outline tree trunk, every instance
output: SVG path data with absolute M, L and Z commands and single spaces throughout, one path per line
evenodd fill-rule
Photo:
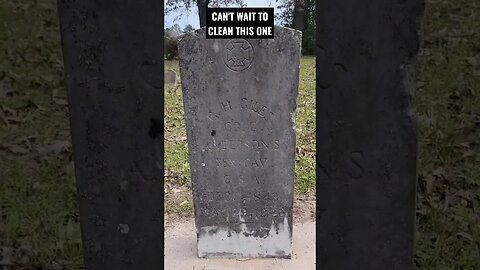
M 197 4 L 199 17 L 200 27 L 204 27 L 206 24 L 206 20 L 207 16 L 206 11 L 210 0 L 197 0 Z
M 305 0 L 296 0 L 295 3 L 293 14 L 292 28 L 303 32 L 305 27 L 305 13 L 306 15 L 305 6 Z

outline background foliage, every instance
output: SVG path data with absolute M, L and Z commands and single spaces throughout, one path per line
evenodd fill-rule
M 276 18 L 280 21 L 280 25 L 291 28 L 293 27 L 294 7 L 297 1 L 303 3 L 305 10 L 305 14 L 303 18 L 305 27 L 302 31 L 302 55 L 315 55 L 315 0 L 275 0 L 279 3 L 278 7 L 281 11 L 276 14 Z M 176 45 L 176 36 L 179 34 L 188 32 L 194 30 L 190 25 L 187 25 L 182 32 L 179 25 L 175 24 L 174 26 L 165 29 L 165 58 L 169 60 L 176 58 L 178 55 Z M 188 10 L 195 6 L 197 1 L 191 0 L 187 1 L 179 0 L 167 0 L 166 13 L 174 12 L 178 12 L 182 10 Z M 219 0 L 217 1 L 210 1 L 209 7 L 224 7 L 233 4 L 239 6 L 246 6 L 244 1 L 240 0 Z
M 276 15 L 278 19 L 282 22 L 282 25 L 286 27 L 295 28 L 293 25 L 295 4 L 299 4 L 296 2 L 301 2 L 304 9 L 305 9 L 305 13 L 302 19 L 303 21 L 304 28 L 302 31 L 302 55 L 315 55 L 315 22 L 316 24 L 315 15 L 315 0 L 276 0 L 280 3 L 279 7 L 282 11 Z

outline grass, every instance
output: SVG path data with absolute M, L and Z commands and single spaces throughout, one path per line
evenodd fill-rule
M 56 12 L 56 2 L 52 0 L 0 1 L 0 246 L 16 249 L 26 255 L 15 260 L 26 263 L 32 269 L 81 269 L 82 253 L 71 150 L 59 32 Z M 416 252 L 416 269 L 435 270 L 480 269 L 480 143 L 480 4 L 479 0 L 427 0 L 423 42 L 418 61 L 418 86 L 416 99 L 419 123 L 419 147 Z M 314 188 L 313 152 L 315 147 L 314 136 L 314 58 L 303 58 L 297 122 L 298 134 L 298 153 L 295 188 L 299 195 Z M 182 111 L 180 90 L 166 89 L 166 156 L 167 182 L 180 185 L 189 185 L 189 177 Z M 177 64 L 173 62 L 170 67 L 177 70 Z M 192 207 L 187 203 L 181 207 Z
M 5 254 L 0 254 L 0 260 L 9 259 L 17 263 L 24 263 L 34 269 L 55 269 L 55 265 L 62 265 L 69 269 L 78 269 L 83 262 L 76 194 L 73 165 L 71 159 L 69 126 L 63 72 L 63 64 L 55 1 L 0 1 L 0 172 L 0 247 L 9 247 L 22 252 L 23 256 L 19 258 Z M 25 269 L 19 267 L 5 269 Z

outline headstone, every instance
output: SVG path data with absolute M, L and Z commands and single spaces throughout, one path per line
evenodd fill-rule
M 415 111 L 413 102 L 415 90 L 415 59 L 419 44 L 418 31 L 423 11 L 423 0 L 392 1 L 374 0 L 367 3 L 351 0 L 341 1 L 326 0 L 317 2 L 317 103 L 316 107 L 317 123 L 317 232 L 318 268 L 342 270 L 361 269 L 384 269 L 413 270 L 415 212 L 417 140 Z
M 129 1 L 63 0 L 58 2 L 69 103 L 71 130 L 80 212 L 80 217 L 86 269 L 118 270 L 137 269 L 161 269 L 163 265 L 163 178 L 163 94 L 163 1 L 148 0 Z
M 183 93 L 191 172 L 199 257 L 291 257 L 293 190 L 295 154 L 295 133 L 294 124 L 298 85 L 301 38 L 301 32 L 281 27 L 275 27 L 275 39 L 205 39 L 205 28 L 180 36 L 178 43 L 181 79 Z
M 164 83 L 167 85 L 176 85 L 176 73 L 172 70 L 165 70 L 164 77 Z

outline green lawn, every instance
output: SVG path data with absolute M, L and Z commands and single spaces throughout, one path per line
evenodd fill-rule
M 31 261 L 26 264 L 35 269 L 80 269 L 82 255 L 71 153 L 68 118 L 56 5 L 54 0 L 0 0 L 0 247 L 10 247 L 25 251 L 25 258 Z M 416 260 L 417 269 L 447 270 L 464 269 L 480 269 L 480 92 L 480 0 L 428 0 L 422 48 L 419 55 L 417 101 L 419 125 L 419 147 Z M 299 156 L 296 168 L 296 190 L 300 195 L 314 188 L 314 86 L 314 58 L 303 58 L 297 119 Z M 179 185 L 189 185 L 189 177 L 180 90 L 166 89 L 166 154 L 167 182 Z M 173 61 L 172 68 L 179 69 Z
M 480 269 L 480 123 L 480 0 L 457 0 L 453 1 L 437 0 L 428 2 L 424 25 L 424 35 L 418 63 L 418 84 L 416 97 L 419 127 L 417 223 L 416 261 L 421 269 L 443 270 L 452 269 Z

